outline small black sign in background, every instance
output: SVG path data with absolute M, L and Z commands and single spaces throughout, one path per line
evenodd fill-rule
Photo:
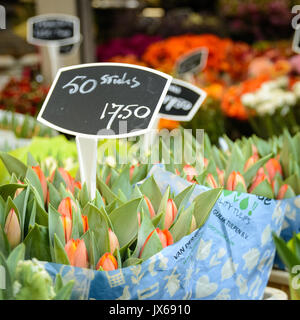
M 74 16 L 59 14 L 52 14 L 48 15 L 41 15 L 30 18 L 27 23 L 27 38 L 28 42 L 37 45 L 68 45 L 76 43 L 80 40 L 80 23 L 78 18 Z
M 178 60 L 176 69 L 178 75 L 182 75 L 188 73 L 192 73 L 201 71 L 205 66 L 206 64 L 208 52 L 209 51 L 205 48 L 201 48 L 196 50 L 195 50 L 183 56 Z
M 82 134 L 108 138 L 132 136 L 144 133 L 152 126 L 171 82 L 172 77 L 163 73 L 147 68 L 127 64 L 107 63 L 98 63 L 69 67 L 60 69 L 52 85 L 38 118 L 42 122 L 51 127 L 68 134 L 77 135 Z
M 164 101 L 159 113 L 159 117 L 180 121 L 190 121 L 193 117 L 203 102 L 206 96 L 206 92 L 195 86 L 182 80 L 174 79 L 173 80 L 164 99 Z

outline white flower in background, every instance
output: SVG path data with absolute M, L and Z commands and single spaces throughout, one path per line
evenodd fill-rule
M 244 105 L 251 107 L 255 105 L 256 103 L 256 95 L 255 95 L 252 93 L 248 93 L 243 95 L 242 94 L 242 98 L 241 100 Z
M 300 81 L 299 84 L 299 88 L 294 86 L 293 91 L 288 91 L 288 84 L 289 82 L 288 77 L 281 77 L 275 80 L 263 83 L 259 89 L 254 92 L 242 95 L 241 100 L 243 104 L 247 107 L 254 108 L 259 116 L 263 116 L 267 114 L 273 115 L 277 109 L 281 109 L 283 115 L 289 112 L 289 108 L 295 105 L 297 101 L 297 96 L 295 92 L 296 91 L 300 94 Z
M 300 81 L 299 81 L 294 84 L 292 89 L 295 95 L 299 98 L 300 98 Z
M 68 158 L 64 160 L 64 166 L 65 170 L 69 171 L 73 169 L 75 165 L 74 159 L 72 157 L 68 157 Z

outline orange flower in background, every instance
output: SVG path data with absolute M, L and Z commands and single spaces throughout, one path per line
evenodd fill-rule
M 37 175 L 40 181 L 42 188 L 43 194 L 43 198 L 45 204 L 47 200 L 48 187 L 47 186 L 47 181 L 43 172 L 39 166 L 32 166 L 32 168 Z
M 217 100 L 221 100 L 222 97 L 224 93 L 225 89 L 224 85 L 219 83 L 214 83 L 210 85 L 204 88 L 204 89 L 207 94 L 207 96 L 211 97 Z
M 77 240 L 71 239 L 66 243 L 65 248 L 65 250 L 67 254 L 69 261 L 71 265 L 76 267 L 87 268 L 88 266 L 88 255 L 84 240 L 76 239 Z
M 171 130 L 175 129 L 179 127 L 179 123 L 180 122 L 171 120 L 160 118 L 162 119 L 159 119 L 158 129 L 160 130 L 165 128 L 166 129 Z
M 138 57 L 132 54 L 128 54 L 130 55 L 120 56 L 120 55 L 112 57 L 112 58 L 108 60 L 109 62 L 122 63 L 134 64 L 135 65 L 146 66 L 148 65 L 144 62 L 138 59 Z
M 117 269 L 118 268 L 118 264 L 116 258 L 110 253 L 105 253 L 99 260 L 96 266 L 96 270 L 99 270 L 100 266 L 104 271 L 112 271 Z
M 241 100 L 242 95 L 246 93 L 253 92 L 260 88 L 263 83 L 270 80 L 270 77 L 267 75 L 261 75 L 259 77 L 247 80 L 237 85 L 232 86 L 227 89 L 224 95 L 221 103 L 221 107 L 223 111 L 226 115 L 230 117 L 235 118 L 242 120 L 248 120 L 248 112 L 242 103 Z

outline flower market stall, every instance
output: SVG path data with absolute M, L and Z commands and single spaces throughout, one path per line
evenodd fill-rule
M 0 56 L 0 116 L 0 300 L 158 300 L 162 301 L 215 300 L 300 300 L 300 294 L 300 59 L 299 6 L 293 1 L 216 1 L 206 5 L 186 0 L 183 4 L 176 0 L 164 1 L 72 1 L 72 6 L 55 0 L 56 5 L 36 0 L 25 5 L 22 1 L 0 5 L 0 32 L 8 30 L 24 40 L 34 53 L 34 59 L 29 63 L 15 65 L 11 61 L 26 61 L 26 50 L 20 46 L 17 54 L 4 46 L 1 51 L 12 56 Z M 7 22 L 3 29 L 1 18 L 4 11 Z M 15 19 L 9 15 L 16 10 Z

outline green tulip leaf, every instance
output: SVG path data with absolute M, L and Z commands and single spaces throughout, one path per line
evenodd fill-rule
M 53 237 L 54 246 L 53 250 L 54 254 L 54 262 L 59 264 L 70 265 L 70 263 L 66 252 L 62 243 L 55 233 Z

